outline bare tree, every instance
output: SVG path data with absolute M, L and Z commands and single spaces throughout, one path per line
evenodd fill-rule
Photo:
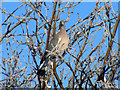
M 24 88 L 27 87 L 32 88 L 30 87 L 39 88 L 37 87 L 44 88 L 56 88 L 60 87 L 61 88 L 117 88 L 118 84 L 117 81 L 120 76 L 117 71 L 120 64 L 119 59 L 119 47 L 120 43 L 118 41 L 117 33 L 117 29 L 120 19 L 120 15 L 114 10 L 111 2 L 101 2 L 98 0 L 93 11 L 89 15 L 82 19 L 79 15 L 79 10 L 77 13 L 73 11 L 80 6 L 82 2 L 81 1 L 77 2 L 60 2 L 60 1 L 48 3 L 46 2 L 25 2 L 21 1 L 21 5 L 16 8 L 12 13 L 6 11 L 6 9 L 1 7 L 0 9 L 5 18 L 1 25 L 3 32 L 0 37 L 0 43 L 3 47 L 2 52 L 3 53 L 1 62 L 0 66 L 2 70 L 0 73 L 4 77 L 0 80 L 1 84 L 0 87 L 20 87 Z M 54 60 L 52 69 L 50 68 L 47 73 L 43 76 L 39 76 L 37 73 L 40 67 L 40 61 L 44 56 L 46 48 L 52 36 L 56 33 L 58 29 L 59 22 L 63 16 L 66 23 L 66 30 L 68 34 L 70 41 L 68 49 L 64 54 Z M 71 21 L 72 14 L 76 14 L 77 19 L 75 23 L 73 22 L 68 28 L 67 24 Z M 24 11 L 21 14 L 20 10 Z

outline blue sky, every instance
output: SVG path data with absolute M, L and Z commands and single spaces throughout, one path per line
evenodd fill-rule
M 74 12 L 71 16 L 70 21 L 66 23 L 66 29 L 69 29 L 67 28 L 73 25 L 73 24 L 77 22 L 77 17 L 74 17 L 78 14 L 76 13 L 79 13 L 79 16 L 83 19 L 87 16 L 92 12 L 93 9 L 94 11 L 95 5 L 97 3 L 93 2 L 84 2 L 82 3 L 76 7 L 75 6 Z M 18 2 L 6 2 L 4 3 L 3 3 L 2 7 L 7 9 L 5 10 L 10 13 L 14 10 L 20 5 L 22 4 Z M 95 44 L 97 45 L 99 42 L 101 40 L 103 31 L 100 31 L 99 35 L 96 35 L 95 42 L 96 40 Z M 118 2 L 112 2 L 113 8 L 113 9 L 117 11 L 118 9 Z M 22 13 L 25 13 L 25 9 L 24 11 L 22 8 L 16 12 L 15 15 L 19 15 L 18 16 Z M 31 31 L 35 29 L 35 28 L 32 23 L 34 23 L 34 22 L 33 20 L 30 24 L 29 30 L 31 30 Z M 66 17 L 64 14 L 62 14 L 61 19 L 62 20 L 66 19 L 67 15 Z M 3 17 L 2 15 L 2 24 L 5 19 L 4 15 Z M 3 49 L 7 46 L 3 45 L 2 48 L 3 52 L 5 50 Z M 5 27 L 2 28 L 2 33 L 5 33 L 4 29 Z M 52 12 L 48 12 L 48 14 L 51 18 L 51 14 Z M 5 54 L 6 53 L 1 54 L 3 55 L 4 58 L 7 53 Z M 17 20 L 15 18 L 11 18 L 13 20 Z M 23 52 L 26 56 L 28 54 L 24 52 Z M 24 46 L 20 48 L 18 49 L 24 48 Z M 16 30 L 20 28 L 18 27 L 17 27 Z M 52 7 L 51 6 L 51 11 L 52 11 Z M 20 37 L 17 37 L 18 40 Z M 19 31 L 16 32 L 21 33 Z M 67 54 L 66 57 L 64 58 L 67 58 Z M 46 39 L 45 37 L 44 41 Z M 65 83 L 64 86 L 66 86 Z M 50 1 L 49 4 L 51 3 Z

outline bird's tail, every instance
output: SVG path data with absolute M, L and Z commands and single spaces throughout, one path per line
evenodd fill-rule
M 37 74 L 41 76 L 42 76 L 51 68 L 53 68 L 53 63 L 52 58 L 50 58 L 46 56 L 42 59 L 41 60 L 41 61 L 39 69 Z

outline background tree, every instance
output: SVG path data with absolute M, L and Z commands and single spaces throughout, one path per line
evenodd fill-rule
M 117 31 L 118 23 L 119 25 L 120 15 L 114 9 L 111 2 L 101 2 L 98 0 L 95 5 L 94 10 L 88 14 L 85 18 L 81 18 L 80 15 L 83 12 L 79 12 L 80 6 L 83 1 L 77 2 L 22 2 L 24 1 L 19 2 L 20 6 L 19 6 L 11 12 L 7 12 L 7 8 L 1 7 L 0 9 L 2 13 L 3 17 L 2 24 L 1 23 L 2 32 L 0 38 L 0 45 L 3 46 L 0 66 L 2 70 L 0 73 L 2 76 L 1 83 L 1 87 L 32 87 L 36 88 L 40 86 L 44 88 L 52 87 L 56 88 L 60 87 L 61 88 L 100 88 L 98 87 L 105 88 L 107 87 L 112 88 L 116 88 L 118 85 L 117 79 L 120 77 L 117 71 L 120 64 L 119 59 L 119 47 L 120 43 L 118 42 Z M 63 59 L 57 57 L 54 61 L 54 66 L 53 70 L 49 69 L 54 73 L 51 74 L 47 73 L 47 79 L 46 76 L 42 77 L 38 77 L 37 72 L 39 69 L 41 59 L 44 55 L 45 50 L 51 38 L 58 30 L 59 22 L 60 20 L 64 20 L 66 25 L 66 29 L 70 39 L 70 43 L 67 52 L 62 55 Z M 44 85 L 46 81 L 47 85 Z M 77 12 L 74 10 L 77 9 Z M 4 6 L 4 1 L 3 4 Z M 73 18 L 75 19 L 70 19 Z

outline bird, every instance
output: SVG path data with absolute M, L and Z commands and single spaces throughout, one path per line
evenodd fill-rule
M 45 72 L 49 69 L 47 68 L 50 64 L 51 65 L 53 69 L 53 60 L 52 60 L 55 56 L 56 58 L 56 54 L 63 54 L 66 50 L 68 47 L 69 42 L 69 38 L 65 29 L 65 23 L 62 19 L 62 21 L 60 21 L 59 28 L 59 32 L 58 30 L 57 34 L 55 34 L 49 43 L 47 48 L 46 49 L 45 55 L 41 60 L 40 65 L 40 69 L 38 71 L 41 76 L 44 74 L 45 74 Z

